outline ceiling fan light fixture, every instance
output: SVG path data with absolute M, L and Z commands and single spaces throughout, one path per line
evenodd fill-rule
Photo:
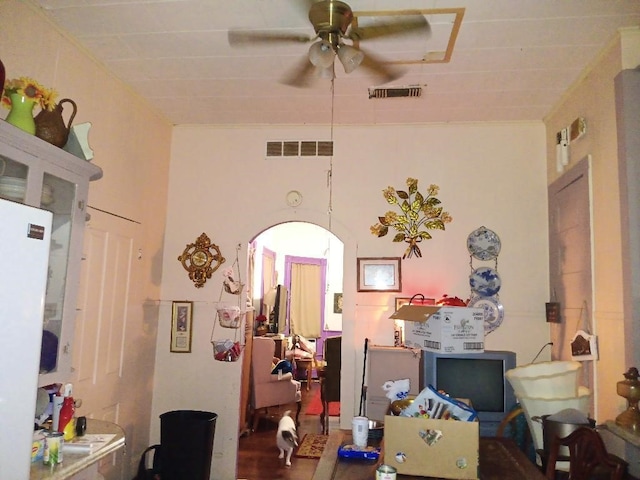
M 337 55 L 344 68 L 345 72 L 348 74 L 355 70 L 362 62 L 364 59 L 364 53 L 354 47 L 349 45 L 341 44 L 338 50 Z
M 334 73 L 333 62 L 329 67 L 318 69 L 318 78 L 324 79 L 328 79 L 329 80 L 334 78 Z
M 309 59 L 312 64 L 317 67 L 324 69 L 332 65 L 334 60 L 334 52 L 332 47 L 330 43 L 324 40 L 322 40 L 317 42 L 313 43 L 309 49 Z

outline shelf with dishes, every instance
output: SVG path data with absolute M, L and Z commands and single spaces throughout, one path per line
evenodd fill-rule
M 0 197 L 10 200 L 22 203 L 25 199 L 27 184 L 27 180 L 23 178 L 8 176 L 0 176 Z M 42 206 L 48 206 L 52 204 L 54 199 L 52 186 L 44 183 L 42 187 L 41 202 Z
M 44 329 L 39 382 L 39 386 L 69 381 L 72 373 L 71 354 L 73 345 L 82 248 L 89 184 L 93 180 L 101 179 L 102 171 L 97 165 L 79 158 L 7 123 L 0 121 L 0 198 L 46 210 L 52 213 L 47 290 L 44 301 L 43 324 Z

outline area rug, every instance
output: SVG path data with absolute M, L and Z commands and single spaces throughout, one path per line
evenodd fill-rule
M 310 433 L 305 435 L 295 455 L 296 457 L 307 458 L 319 458 L 321 457 L 329 435 L 315 434 Z
M 320 415 L 322 412 L 322 404 L 319 390 L 316 390 L 312 398 L 308 404 L 303 414 L 308 415 Z M 340 416 L 340 402 L 329 402 L 328 407 L 329 412 L 328 413 L 329 416 Z

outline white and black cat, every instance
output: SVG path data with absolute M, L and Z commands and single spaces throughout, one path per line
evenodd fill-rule
M 276 438 L 277 442 L 277 446 L 280 452 L 279 457 L 280 459 L 285 458 L 286 454 L 285 464 L 287 467 L 291 466 L 291 458 L 294 448 L 298 446 L 298 439 L 295 421 L 290 415 L 290 410 L 287 410 L 279 422 Z

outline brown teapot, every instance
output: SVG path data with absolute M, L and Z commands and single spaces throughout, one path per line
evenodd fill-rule
M 71 125 L 76 114 L 77 110 L 77 105 L 73 100 L 65 98 L 59 101 L 55 108 L 51 111 L 44 109 L 39 112 L 34 119 L 36 127 L 36 136 L 60 148 L 64 147 L 67 142 L 70 131 Z M 66 126 L 62 114 L 63 110 L 62 103 L 68 103 L 72 105 L 73 111 Z

